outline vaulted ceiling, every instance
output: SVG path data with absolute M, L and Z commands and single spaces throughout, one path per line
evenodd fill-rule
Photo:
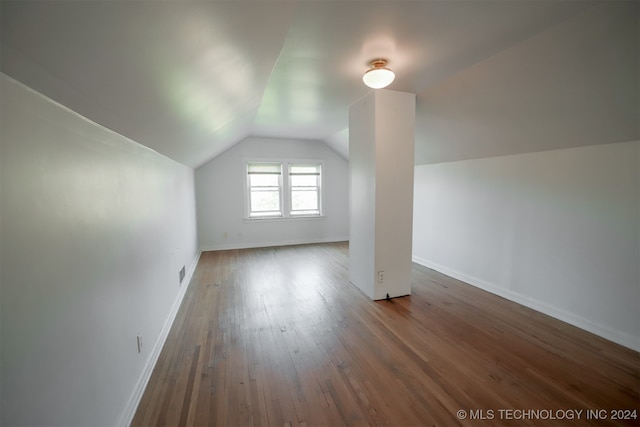
M 417 93 L 416 163 L 427 163 L 618 141 L 638 138 L 638 2 L 505 0 L 493 1 L 374 1 L 267 0 L 207 1 L 1 1 L 1 71 L 94 121 L 189 166 L 196 168 L 248 136 L 321 140 L 348 158 L 348 107 L 369 91 L 360 81 L 370 59 L 385 57 L 398 76 L 389 89 Z

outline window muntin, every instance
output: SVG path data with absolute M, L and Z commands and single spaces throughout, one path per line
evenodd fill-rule
M 249 197 L 249 218 L 282 217 L 282 163 L 248 163 L 247 166 Z

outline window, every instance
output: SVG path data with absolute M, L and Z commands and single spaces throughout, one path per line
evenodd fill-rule
M 282 216 L 281 190 L 282 184 L 282 165 L 279 163 L 249 163 L 247 166 L 249 197 L 249 218 L 272 217 L 278 217 Z
M 320 217 L 322 213 L 322 166 L 321 162 L 303 162 L 291 161 L 271 162 L 247 162 L 247 218 L 252 219 L 308 217 Z
M 320 180 L 321 166 L 318 164 L 289 164 L 289 170 L 290 196 L 291 204 L 290 213 L 292 216 L 305 215 L 320 215 Z

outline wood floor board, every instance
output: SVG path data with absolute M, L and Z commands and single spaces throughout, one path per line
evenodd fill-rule
M 348 281 L 348 243 L 330 243 L 203 253 L 135 416 L 132 426 L 488 426 L 636 426 L 640 424 L 640 354 L 523 306 L 418 265 L 413 265 L 412 295 L 374 303 Z M 612 409 L 636 411 L 636 419 L 612 420 Z M 582 410 L 581 416 L 573 419 L 540 418 L 541 414 L 571 413 Z M 589 410 L 608 415 L 602 419 L 586 415 Z M 514 417 L 515 409 L 529 416 Z

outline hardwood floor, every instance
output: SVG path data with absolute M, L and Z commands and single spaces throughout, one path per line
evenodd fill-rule
M 245 426 L 343 425 L 452 426 L 533 425 L 537 426 L 638 425 L 640 414 L 640 354 L 584 331 L 421 266 L 413 265 L 412 296 L 374 303 L 348 282 L 348 243 L 204 252 L 135 416 L 132 426 L 185 426 L 190 425 Z M 614 415 L 629 416 L 627 420 L 613 420 Z

